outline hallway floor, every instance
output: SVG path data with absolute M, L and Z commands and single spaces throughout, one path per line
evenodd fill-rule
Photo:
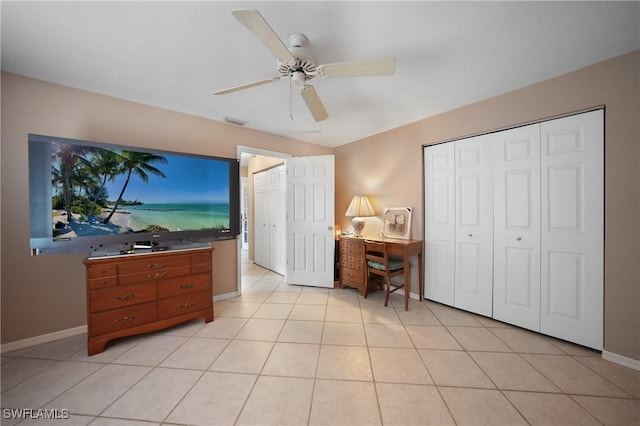
M 156 333 L 116 340 L 102 353 L 88 358 L 83 334 L 2 355 L 2 425 L 167 425 L 174 424 L 197 425 L 222 424 L 255 425 L 376 425 L 471 425 L 482 424 L 505 425 L 640 425 L 640 372 L 603 360 L 597 352 L 428 301 L 420 303 L 412 299 L 408 313 L 403 310 L 403 297 L 393 296 L 389 307 L 383 307 L 383 292 L 373 292 L 366 301 L 354 289 L 324 289 L 286 285 L 281 276 L 245 261 L 243 265 L 243 296 L 214 303 L 215 320 L 207 325 L 200 319 Z M 64 409 L 70 413 L 69 420 L 14 419 L 5 408 Z

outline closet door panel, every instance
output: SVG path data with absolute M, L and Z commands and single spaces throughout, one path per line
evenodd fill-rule
M 270 211 L 269 219 L 270 241 L 270 269 L 279 274 L 285 275 L 286 271 L 286 191 L 285 166 L 281 165 L 269 171 L 269 189 Z
M 454 142 L 455 156 L 456 201 L 455 260 L 455 291 L 454 306 L 483 315 L 492 316 L 493 244 L 493 179 L 491 165 L 491 142 L 490 135 L 483 135 Z
M 494 171 L 494 262 L 493 315 L 496 319 L 536 331 L 540 331 L 540 127 L 539 123 L 494 134 L 492 146 Z
M 269 207 L 268 178 L 267 172 L 254 173 L 254 263 L 266 268 L 270 268 L 270 248 L 269 215 Z
M 455 230 L 455 204 L 454 143 L 449 143 L 424 147 L 425 194 L 425 298 L 449 305 L 454 305 L 454 262 Z
M 603 291 L 604 273 L 603 262 L 604 240 L 604 143 L 603 110 L 591 112 L 546 122 L 541 125 L 542 185 L 541 332 L 597 349 L 603 349 Z

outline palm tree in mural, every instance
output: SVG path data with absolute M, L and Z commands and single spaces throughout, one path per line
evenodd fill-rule
M 59 159 L 59 177 L 62 182 L 62 186 L 64 205 L 68 223 L 74 220 L 73 219 L 71 208 L 73 185 L 73 181 L 75 173 L 75 169 L 78 162 L 78 158 L 87 152 L 87 148 L 77 145 L 60 143 L 62 144 L 54 143 L 53 147 L 54 151 L 53 155 Z
M 93 176 L 96 182 L 91 188 L 87 188 L 87 194 L 91 202 L 91 209 L 90 214 L 94 215 L 97 204 L 101 201 L 106 201 L 107 194 L 105 188 L 107 181 L 112 181 L 119 172 L 121 156 L 115 152 L 107 149 L 97 149 L 90 158 L 79 157 L 80 161 L 87 170 L 89 174 Z
M 127 151 L 122 151 L 119 153 L 120 159 L 120 165 L 117 169 L 117 175 L 126 174 L 125 182 L 112 210 L 109 214 L 103 221 L 104 224 L 109 223 L 118 206 L 121 202 L 132 175 L 137 175 L 144 183 L 148 182 L 150 174 L 166 179 L 166 175 L 160 170 L 152 165 L 154 163 L 167 164 L 168 160 L 162 156 L 150 153 Z

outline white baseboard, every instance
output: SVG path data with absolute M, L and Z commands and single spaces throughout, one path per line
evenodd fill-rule
M 239 296 L 238 295 L 237 291 L 235 291 L 233 292 L 227 293 L 215 296 L 214 295 L 213 301 L 216 302 L 228 299 L 235 297 Z
M 73 336 L 87 332 L 87 326 L 85 325 L 54 332 L 25 339 L 4 344 L 1 345 L 0 353 L 2 354 L 49 342 L 64 338 Z
M 602 353 L 602 358 L 608 361 L 610 361 L 620 365 L 640 371 L 640 360 L 638 360 L 627 357 L 614 353 L 603 350 Z
M 73 336 L 87 332 L 87 326 L 85 325 L 58 331 L 25 339 L 7 343 L 0 345 L 0 353 L 5 354 L 14 351 L 49 342 L 64 338 Z M 227 299 L 232 298 L 237 296 L 237 292 L 233 292 L 215 296 L 213 301 L 221 301 Z

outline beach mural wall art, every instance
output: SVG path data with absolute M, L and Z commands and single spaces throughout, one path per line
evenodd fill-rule
M 51 145 L 52 223 L 54 240 L 66 240 L 81 236 L 114 235 L 141 232 L 160 232 L 214 229 L 225 229 L 229 227 L 229 165 L 227 161 L 201 157 L 114 149 L 56 142 Z

